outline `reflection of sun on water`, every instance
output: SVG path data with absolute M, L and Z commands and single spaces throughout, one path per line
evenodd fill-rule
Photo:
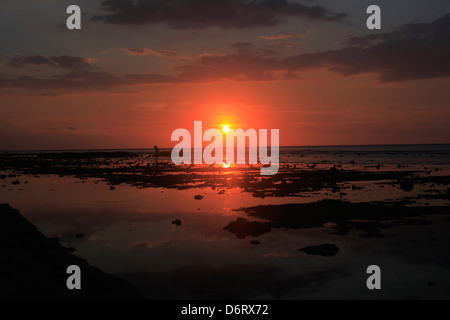
M 226 134 L 229 132 L 230 132 L 230 127 L 227 125 L 223 125 L 222 128 L 222 132 Z M 224 162 L 222 166 L 226 169 L 230 167 L 230 164 L 228 162 Z

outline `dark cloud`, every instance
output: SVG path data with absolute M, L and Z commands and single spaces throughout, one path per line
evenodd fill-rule
M 104 91 L 113 90 L 119 87 L 130 85 L 172 83 L 176 82 L 175 78 L 168 76 L 153 74 L 135 74 L 119 75 L 107 72 L 80 70 L 82 71 L 71 72 L 66 74 L 54 76 L 47 78 L 38 78 L 30 76 L 24 76 L 13 79 L 0 79 L 0 89 L 7 89 L 11 90 L 18 89 L 23 89 L 28 91 L 54 95 L 66 92 L 83 91 Z
M 279 56 L 282 50 L 294 48 L 299 46 L 300 44 L 296 42 L 292 42 L 280 40 L 278 41 L 270 41 L 270 42 L 258 47 L 251 43 L 247 42 L 240 42 L 232 44 L 232 46 L 238 53 L 243 54 L 250 54 L 262 56 Z
M 381 82 L 400 81 L 446 77 L 450 76 L 450 13 L 432 23 L 411 24 L 391 33 L 386 33 L 361 37 L 352 37 L 348 39 L 349 46 L 343 49 L 297 55 L 281 58 L 274 56 L 272 51 L 259 51 L 250 43 L 238 43 L 233 46 L 238 50 L 238 54 L 207 55 L 201 56 L 194 65 L 181 67 L 183 78 L 187 78 L 189 74 L 197 79 L 221 79 L 261 81 L 290 78 L 294 77 L 296 72 L 317 68 L 326 68 L 346 76 L 367 73 L 377 73 Z
M 140 55 L 144 56 L 149 54 L 148 49 L 144 48 L 140 49 L 128 48 L 123 48 L 122 50 L 128 54 L 131 55 Z
M 246 52 L 254 50 L 257 47 L 253 44 L 248 42 L 239 42 L 232 44 L 232 47 L 238 50 L 239 51 Z
M 59 58 L 37 58 L 42 56 L 15 58 L 11 61 L 12 65 L 21 66 L 27 64 L 33 64 L 53 66 L 56 64 L 61 67 L 71 69 L 69 73 L 48 78 L 20 77 L 13 79 L 0 79 L 0 89 L 24 89 L 32 91 L 49 91 L 53 94 L 69 91 L 92 90 L 110 90 L 121 86 L 159 84 L 208 82 L 225 80 L 242 81 L 263 81 L 288 80 L 296 78 L 296 73 L 317 68 L 326 68 L 346 76 L 367 73 L 377 73 L 381 82 L 400 81 L 446 77 L 450 77 L 450 13 L 432 23 L 424 24 L 410 24 L 396 31 L 363 37 L 350 37 L 347 41 L 349 45 L 343 49 L 281 57 L 277 49 L 265 47 L 259 48 L 250 43 L 241 42 L 233 45 L 237 53 L 225 54 L 203 54 L 181 66 L 174 67 L 175 75 L 163 75 L 146 73 L 121 75 L 89 69 L 77 69 L 75 64 Z
M 239 54 L 247 55 L 260 56 L 260 57 L 265 56 L 263 57 L 270 56 L 275 56 L 278 54 L 278 50 L 272 46 L 266 45 L 259 47 L 255 46 L 253 43 L 245 42 L 239 42 L 232 44 L 232 46 Z M 202 56 L 203 59 L 208 56 Z M 201 62 L 202 59 L 198 60 Z
M 50 59 L 43 55 L 24 56 L 22 55 L 13 55 L 10 62 L 7 66 L 20 68 L 26 65 L 32 65 L 49 66 L 53 66 L 56 64 Z
M 278 33 L 280 34 L 269 36 L 260 36 L 260 39 L 272 41 L 277 40 L 282 40 L 294 38 L 300 38 L 304 37 L 304 35 L 299 33 Z
M 107 14 L 94 16 L 92 20 L 102 20 L 107 23 L 135 25 L 165 23 L 175 28 L 204 28 L 212 26 L 227 28 L 240 28 L 274 26 L 279 24 L 282 18 L 291 17 L 303 17 L 324 20 L 340 20 L 346 17 L 346 13 L 331 13 L 322 6 L 307 6 L 300 3 L 284 0 L 139 0 L 135 1 L 123 0 L 104 0 L 101 5 Z
M 260 54 L 261 52 L 256 50 L 253 52 L 250 47 L 246 48 L 242 46 L 239 53 L 233 54 L 212 55 L 210 54 L 201 56 L 196 60 L 194 64 L 178 67 L 180 72 L 179 77 L 183 82 L 190 81 L 198 81 L 202 82 L 226 80 L 245 81 L 270 81 L 280 79 L 274 76 L 273 72 L 279 69 L 280 62 L 276 58 Z M 282 70 L 284 74 L 288 71 Z
M 48 57 L 44 55 L 34 55 L 30 56 L 18 55 L 13 55 L 10 62 L 7 66 L 19 68 L 29 65 L 44 66 L 49 66 L 75 70 L 78 69 L 90 68 L 93 62 L 92 59 L 79 57 L 64 56 L 52 57 Z
M 306 54 L 288 58 L 282 61 L 286 68 L 299 70 L 316 67 L 326 67 L 341 74 L 348 75 L 372 72 L 378 73 L 380 81 L 384 82 L 434 78 L 450 76 L 450 30 L 450 13 L 432 23 L 417 23 L 407 25 L 397 31 L 362 37 L 350 37 L 348 43 L 352 46 L 339 50 L 310 54 Z
M 152 55 L 158 57 L 171 58 L 176 57 L 177 53 L 176 51 L 168 50 L 154 50 L 146 48 L 121 48 L 122 51 L 129 55 L 134 56 L 143 56 Z

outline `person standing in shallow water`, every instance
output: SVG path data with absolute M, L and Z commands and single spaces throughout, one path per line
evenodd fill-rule
M 155 144 L 154 149 L 154 156 L 156 165 L 158 164 L 159 154 L 159 150 L 157 146 Z

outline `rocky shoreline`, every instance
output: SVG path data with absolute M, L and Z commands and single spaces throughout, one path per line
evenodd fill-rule
M 72 254 L 71 249 L 62 247 L 57 239 L 47 238 L 32 224 L 25 219 L 18 211 L 12 208 L 7 204 L 0 204 L 0 251 L 2 255 L 0 262 L 0 299 L 56 299 L 60 300 L 83 299 L 142 299 L 143 295 L 138 290 L 119 279 L 92 266 L 86 261 Z M 69 265 L 78 265 L 81 270 L 81 290 L 68 290 L 66 284 L 67 279 L 70 275 L 65 273 Z

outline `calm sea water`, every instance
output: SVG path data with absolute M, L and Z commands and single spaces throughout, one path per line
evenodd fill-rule
M 100 178 L 80 179 L 68 176 L 43 175 L 37 176 L 23 175 L 17 178 L 21 183 L 14 186 L 8 179 L 4 180 L 0 192 L 0 202 L 9 204 L 18 210 L 48 236 L 60 238 L 63 244 L 78 249 L 75 253 L 100 269 L 124 278 L 152 298 L 220 297 L 235 298 L 280 298 L 284 299 L 313 298 L 419 298 L 450 298 L 450 260 L 447 254 L 450 242 L 450 222 L 439 217 L 429 217 L 434 223 L 406 227 L 400 226 L 388 229 L 383 238 L 363 238 L 355 231 L 346 236 L 333 235 L 322 228 L 292 229 L 275 229 L 258 237 L 241 239 L 224 229 L 230 222 L 249 217 L 236 209 L 250 206 L 313 202 L 325 199 L 352 201 L 396 201 L 426 193 L 439 187 L 432 184 L 424 184 L 407 193 L 388 181 L 361 181 L 356 184 L 364 190 L 352 189 L 354 182 L 342 183 L 345 193 L 326 190 L 302 193 L 296 197 L 278 197 L 256 198 L 239 188 L 230 188 L 222 195 L 214 188 L 197 187 L 184 190 L 160 188 L 140 188 L 124 184 L 111 191 L 106 181 Z M 398 165 L 409 170 L 429 168 L 432 175 L 448 175 L 450 167 L 450 145 L 391 145 L 387 146 L 301 147 L 284 147 L 280 149 L 281 163 L 312 165 L 327 167 L 340 164 L 346 169 L 361 169 L 381 165 L 383 170 L 397 170 Z M 382 292 L 374 294 L 365 288 L 366 268 L 372 264 L 381 265 L 383 272 L 384 286 Z M 334 257 L 309 256 L 298 252 L 298 248 L 332 242 L 340 248 L 339 254 Z M 449 200 L 422 200 L 421 205 L 449 205 Z M 142 154 L 146 160 L 153 149 L 126 150 Z M 173 219 L 181 219 L 181 226 L 172 224 Z M 196 200 L 195 195 L 203 195 L 203 200 Z M 251 240 L 259 240 L 259 245 L 252 244 Z
M 450 144 L 423 144 L 419 145 L 379 145 L 357 146 L 314 146 L 304 147 L 300 146 L 286 147 L 280 147 L 280 163 L 302 163 L 317 164 L 326 162 L 335 163 L 347 163 L 354 162 L 360 164 L 384 164 L 388 165 L 407 164 L 432 164 L 441 165 L 450 164 Z M 29 151 L 12 151 L 8 153 L 19 153 L 17 154 L 34 153 L 38 154 L 45 153 L 74 152 L 76 153 L 89 152 L 112 152 L 123 151 L 141 154 L 154 154 L 154 149 L 115 149 L 75 150 L 63 151 L 59 150 Z M 161 147 L 160 152 L 170 152 L 171 149 Z M 9 152 L 0 152 L 4 154 Z

